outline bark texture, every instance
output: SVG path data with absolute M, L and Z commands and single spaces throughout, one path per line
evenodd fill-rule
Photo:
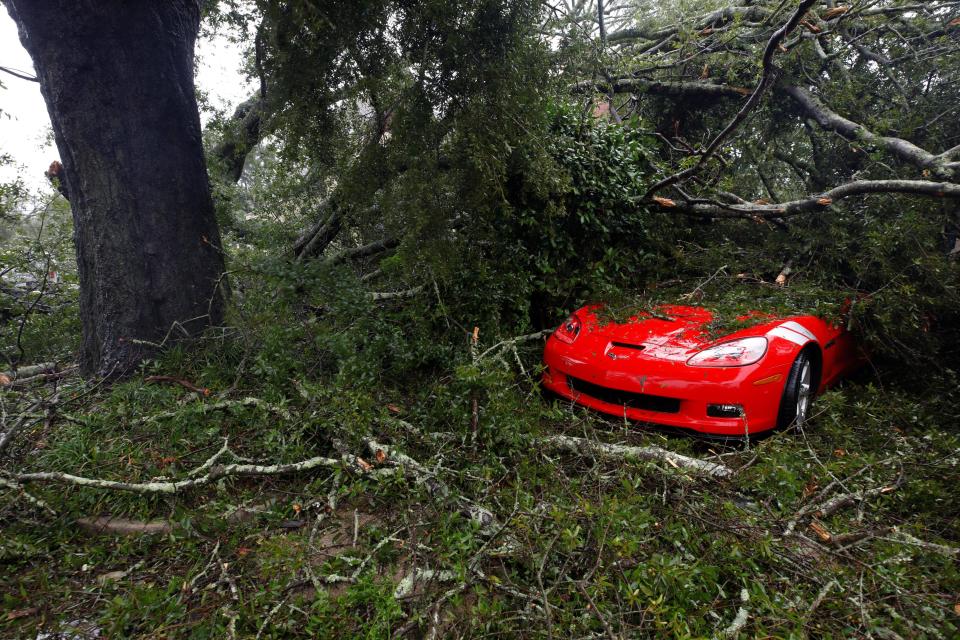
M 199 26 L 199 0 L 100 0 L 2 0 L 18 26 L 20 38 L 33 59 L 60 152 L 73 214 L 81 291 L 80 310 L 83 324 L 82 369 L 87 374 L 109 375 L 126 373 L 152 351 L 151 343 L 193 335 L 222 318 L 224 300 L 219 288 L 223 261 L 202 148 L 200 124 L 193 81 L 193 50 Z

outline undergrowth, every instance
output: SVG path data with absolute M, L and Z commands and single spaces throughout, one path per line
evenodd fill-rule
M 541 395 L 537 382 L 541 342 L 532 340 L 479 355 L 509 336 L 479 334 L 479 343 L 471 349 L 471 330 L 444 311 L 442 287 L 405 302 L 373 303 L 350 270 L 259 260 L 254 252 L 233 264 L 234 314 L 225 328 L 210 332 L 198 346 L 173 346 L 124 383 L 85 383 L 74 376 L 1 394 L 6 416 L 33 415 L 4 462 L 4 469 L 61 471 L 138 483 L 160 476 L 183 477 L 227 443 L 235 458 L 275 464 L 324 455 L 346 460 L 341 468 L 270 477 L 230 478 L 173 497 L 37 484 L 28 489 L 56 510 L 56 516 L 36 508 L 12 490 L 0 494 L 2 597 L 0 636 L 20 638 L 58 630 L 79 637 L 198 638 L 379 638 L 436 633 L 438 637 L 712 637 L 731 627 L 742 608 L 747 614 L 740 637 L 955 637 L 960 633 L 957 498 L 959 437 L 945 422 L 941 404 L 867 372 L 820 397 L 809 425 L 759 441 L 721 445 L 605 418 Z M 706 481 L 662 462 L 602 460 L 544 450 L 536 438 L 557 433 L 603 441 L 654 445 L 725 464 L 737 471 L 729 480 Z M 834 480 L 844 493 L 879 487 L 891 488 L 826 517 L 799 521 L 796 535 L 784 535 L 791 521 Z M 428 477 L 406 471 L 379 479 L 363 469 L 388 467 L 363 446 L 370 436 L 419 462 Z M 91 532 L 83 519 L 98 516 L 167 523 L 163 533 L 123 536 Z M 716 279 L 735 313 L 759 291 L 785 300 L 782 291 L 728 274 Z M 481 506 L 496 519 L 489 527 L 463 515 L 467 505 Z M 174 376 L 210 393 L 147 381 L 151 375 Z M 423 579 L 402 591 L 403 578 L 419 570 Z M 705 304 L 720 290 L 698 286 Z M 703 279 L 680 282 L 679 289 L 692 290 Z

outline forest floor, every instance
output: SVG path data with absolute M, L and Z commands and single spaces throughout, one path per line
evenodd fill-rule
M 955 638 L 960 632 L 960 523 L 957 518 L 960 445 L 957 435 L 924 425 L 912 408 L 871 383 L 869 374 L 821 397 L 810 424 L 759 441 L 717 444 L 608 419 L 541 396 L 534 379 L 539 347 L 534 341 L 516 352 L 523 371 L 506 359 L 460 367 L 412 389 L 383 383 L 358 391 L 331 382 L 282 377 L 259 363 L 256 376 L 233 378 L 200 358 L 176 350 L 128 381 L 112 385 L 84 383 L 74 372 L 35 380 L 1 391 L 5 424 L 22 427 L 0 464 L 6 488 L 0 489 L 0 636 L 14 638 L 279 638 L 518 637 L 569 638 L 684 637 L 804 637 Z M 11 490 L 11 473 L 58 472 L 127 484 L 104 487 L 78 486 L 74 479 L 34 476 Z M 677 456 L 624 449 L 600 450 L 596 442 L 663 448 Z M 252 468 L 244 465 L 303 462 L 310 468 Z M 679 455 L 708 463 L 702 469 Z

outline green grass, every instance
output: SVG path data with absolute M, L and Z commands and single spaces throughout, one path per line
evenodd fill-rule
M 604 637 L 712 637 L 730 625 L 742 605 L 749 613 L 740 637 L 957 637 L 958 558 L 912 542 L 900 531 L 931 544 L 960 546 L 957 437 L 936 399 L 873 385 L 870 374 L 822 396 L 810 426 L 746 445 L 722 446 L 633 426 L 541 397 L 535 381 L 540 345 L 524 344 L 520 353 L 527 375 L 511 359 L 473 362 L 455 330 L 447 342 L 432 340 L 443 318 L 416 318 L 401 310 L 332 305 L 321 318 L 293 303 L 296 291 L 270 298 L 263 287 L 249 287 L 229 335 L 217 334 L 192 351 L 175 348 L 123 383 L 90 387 L 75 378 L 60 381 L 61 403 L 19 437 L 3 470 L 56 470 L 135 483 L 160 475 L 182 477 L 228 442 L 233 453 L 259 462 L 290 462 L 316 455 L 360 457 L 377 467 L 362 441 L 369 435 L 418 460 L 451 492 L 444 496 L 408 473 L 376 481 L 354 467 L 267 478 L 232 478 L 170 498 L 35 484 L 29 490 L 58 510 L 52 517 L 5 490 L 0 493 L 0 637 L 19 638 L 72 625 L 101 629 L 107 637 L 186 638 L 260 637 L 265 638 L 391 638 L 400 630 L 416 638 L 438 623 L 438 637 Z M 535 437 L 553 433 L 660 446 L 741 469 L 733 479 L 716 483 L 679 473 L 665 463 L 603 461 L 541 450 Z M 867 533 L 864 539 L 841 545 L 823 542 L 804 520 L 795 537 L 783 538 L 784 527 L 813 496 L 835 478 L 845 480 L 842 492 L 892 485 L 902 471 L 903 485 L 817 521 L 833 537 Z M 106 514 L 142 520 L 165 519 L 174 524 L 172 533 L 126 537 L 90 534 L 76 525 L 76 518 Z M 394 597 L 400 580 L 415 568 L 452 572 L 453 580 L 420 585 L 409 597 Z M 10 416 L 54 389 L 50 386 L 2 394 Z M 467 503 L 481 505 L 497 516 L 498 526 L 492 533 L 461 515 Z M 175 375 L 212 390 L 207 398 L 175 385 L 147 384 L 145 375 Z M 356 583 L 313 586 L 312 579 L 358 572 Z M 212 404 L 257 397 L 265 404 L 209 410 Z M 470 423 L 474 398 L 480 411 L 476 432 Z M 336 300 L 335 282 L 315 284 Z

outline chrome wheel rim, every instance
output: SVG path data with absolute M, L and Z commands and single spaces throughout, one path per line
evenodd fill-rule
M 805 360 L 802 365 L 797 392 L 796 417 L 796 423 L 801 426 L 807 418 L 811 402 L 811 366 L 810 362 Z

